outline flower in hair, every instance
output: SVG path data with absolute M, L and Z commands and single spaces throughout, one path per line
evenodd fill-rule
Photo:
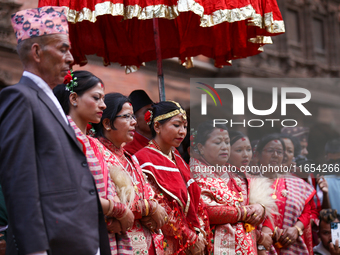
M 67 74 L 64 78 L 64 82 L 62 83 L 66 84 L 65 90 L 66 88 L 66 90 L 71 92 L 72 94 L 74 87 L 75 87 L 79 84 L 76 82 L 77 78 L 76 76 L 75 78 L 72 70 L 69 70 Z
M 95 137 L 95 133 L 96 133 L 92 123 L 88 123 L 86 129 L 87 136 L 88 135 L 92 137 Z
M 148 126 L 149 125 L 150 125 L 152 121 L 153 114 L 151 110 L 149 110 L 145 113 L 144 118 L 146 122 Z

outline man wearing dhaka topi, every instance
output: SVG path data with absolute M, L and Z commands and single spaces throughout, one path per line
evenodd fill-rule
M 88 167 L 86 158 L 62 109 L 52 90 L 56 85 L 62 83 L 73 61 L 70 49 L 67 20 L 64 14 L 65 10 L 61 7 L 48 7 L 20 11 L 12 16 L 12 23 L 18 43 L 17 49 L 24 68 L 24 72 L 19 83 L 1 90 L 0 97 L 0 178 L 8 212 L 9 223 L 7 245 L 7 254 L 26 254 L 81 255 L 110 254 L 107 231 L 93 177 Z

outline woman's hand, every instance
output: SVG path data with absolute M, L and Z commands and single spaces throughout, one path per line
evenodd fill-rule
M 299 235 L 298 236 L 298 232 L 297 228 L 293 227 L 289 227 L 285 229 L 284 229 L 280 237 L 279 236 L 279 241 L 283 247 L 284 248 L 285 248 L 294 243 L 295 243 Z
M 202 235 L 198 235 L 197 239 L 194 245 L 192 245 L 189 249 L 192 255 L 204 255 L 205 253 L 205 246 L 207 245 L 207 241 L 205 239 Z
M 259 204 L 253 204 L 255 205 L 250 205 L 246 206 L 247 212 L 247 216 L 245 222 L 246 222 L 254 226 L 256 226 L 260 224 L 262 222 L 264 213 L 264 208 Z
M 257 243 L 262 245 L 267 249 L 265 250 L 269 251 L 273 243 L 272 235 L 268 233 L 262 232 L 263 237 L 262 238 L 261 242 L 259 243 Z
M 274 229 L 275 233 L 273 231 L 273 233 L 272 237 L 274 244 L 280 239 L 282 232 L 283 234 L 283 229 L 281 229 L 277 227 L 276 228 L 276 232 Z
M 151 215 L 150 216 L 152 219 L 156 224 L 155 228 L 157 228 L 153 230 L 157 230 L 161 228 L 168 220 L 168 216 L 164 208 L 160 205 L 159 204 L 155 212 Z
M 153 220 L 151 216 L 145 216 L 140 219 L 141 224 L 148 228 L 151 231 L 155 231 L 157 227 L 157 223 Z
M 121 225 L 119 221 L 113 218 L 107 218 L 107 228 L 110 234 L 111 233 L 121 233 L 122 229 L 121 230 Z
M 132 212 L 129 208 L 126 208 L 127 211 L 124 217 L 120 219 L 119 220 L 119 221 L 121 225 L 121 232 L 124 233 L 132 227 L 134 222 L 134 216 Z

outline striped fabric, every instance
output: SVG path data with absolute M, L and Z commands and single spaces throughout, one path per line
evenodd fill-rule
M 293 226 L 297 221 L 298 218 L 301 214 L 303 210 L 305 205 L 314 197 L 315 191 L 312 186 L 307 183 L 303 180 L 299 178 L 291 177 L 290 176 L 285 179 L 288 192 L 284 215 L 283 225 L 283 229 Z M 295 243 L 284 249 L 281 249 L 280 254 L 283 255 L 309 255 L 308 249 L 306 245 L 300 236 Z
M 91 139 L 93 145 L 96 144 L 99 150 L 103 151 L 101 147 L 100 149 L 101 143 L 95 139 L 87 136 L 82 133 L 70 116 L 67 116 L 71 126 L 74 130 L 77 138 L 83 145 L 85 147 L 86 155 L 87 160 L 89 168 L 95 180 L 96 185 L 98 193 L 101 198 L 114 200 L 114 196 L 116 195 L 114 184 L 113 184 L 109 175 L 106 176 L 107 180 L 107 190 L 105 190 L 105 186 L 104 177 L 101 167 L 101 163 L 96 156 L 90 144 L 89 138 Z M 132 246 L 130 238 L 126 235 L 112 234 L 108 233 L 111 251 L 111 255 L 132 255 Z

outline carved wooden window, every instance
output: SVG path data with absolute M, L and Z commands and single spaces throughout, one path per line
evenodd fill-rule
M 294 10 L 288 9 L 286 15 L 285 23 L 286 31 L 289 41 L 297 43 L 300 43 L 301 41 L 300 28 L 299 18 L 299 14 L 298 12 Z
M 325 40 L 324 35 L 325 37 L 324 29 L 324 25 L 323 20 L 322 20 L 318 18 L 313 18 L 313 39 L 314 49 L 317 51 L 324 51 L 325 49 Z

